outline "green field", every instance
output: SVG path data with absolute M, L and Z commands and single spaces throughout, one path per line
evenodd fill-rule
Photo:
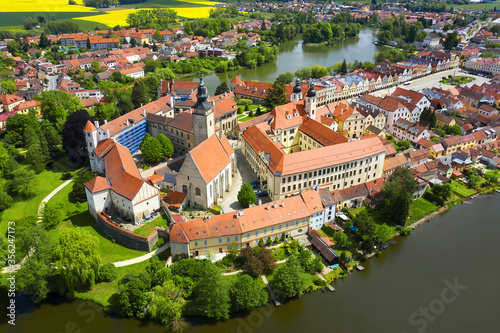
M 450 184 L 454 192 L 458 194 L 463 197 L 467 197 L 476 193 L 476 191 L 472 189 L 470 189 L 454 180 L 452 180 Z
M 83 12 L 31 12 L 0 12 L 0 27 L 19 27 L 19 29 L 23 29 L 23 24 L 25 20 L 29 17 L 34 17 L 43 16 L 47 21 L 60 20 L 65 20 L 77 17 L 101 15 L 103 13 Z M 94 27 L 96 22 L 93 22 Z
M 451 6 L 455 9 L 469 9 L 478 11 L 489 10 L 496 8 L 494 7 L 500 8 L 500 2 L 494 2 L 492 3 L 483 3 L 460 5 L 451 4 Z
M 409 220 L 407 224 L 411 224 L 424 217 L 437 209 L 439 207 L 434 204 L 426 200 L 426 199 L 421 198 L 411 202 L 410 209 L 410 215 Z

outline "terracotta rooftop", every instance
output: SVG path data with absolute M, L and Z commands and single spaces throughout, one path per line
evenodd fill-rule
M 112 187 L 108 184 L 106 178 L 98 176 L 88 182 L 84 184 L 91 193 L 95 193 L 107 190 Z
M 300 131 L 307 135 L 321 144 L 321 145 L 326 146 L 342 143 L 348 142 L 348 139 L 336 132 L 316 121 L 307 117 L 304 122 L 299 128 Z
M 197 166 L 202 176 L 207 183 L 217 176 L 231 161 L 230 157 L 234 152 L 226 137 L 220 139 L 215 135 L 213 135 L 194 148 L 188 153 L 192 158 L 194 162 Z
M 96 130 L 96 128 L 92 122 L 91 121 L 87 121 L 87 122 L 84 128 L 84 132 L 92 132 Z

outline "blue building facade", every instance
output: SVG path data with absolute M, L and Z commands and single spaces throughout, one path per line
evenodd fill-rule
M 118 135 L 118 142 L 122 145 L 129 149 L 132 155 L 139 151 L 139 147 L 147 131 L 147 124 L 146 119 L 144 119 L 129 127 Z

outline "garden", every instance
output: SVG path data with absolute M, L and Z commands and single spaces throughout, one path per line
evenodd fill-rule
M 447 77 L 442 77 L 442 80 L 441 78 L 440 83 L 456 86 L 457 85 L 463 85 L 467 83 L 469 83 L 475 80 L 475 78 L 474 77 L 466 76 L 454 76 L 450 75 Z

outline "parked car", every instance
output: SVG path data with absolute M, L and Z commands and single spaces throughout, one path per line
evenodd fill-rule
M 266 191 L 262 191 L 256 195 L 259 197 L 264 197 L 268 195 L 268 192 Z
M 255 189 L 259 187 L 260 183 L 259 185 L 259 181 L 255 181 L 249 184 L 253 187 L 251 188 L 254 188 Z

